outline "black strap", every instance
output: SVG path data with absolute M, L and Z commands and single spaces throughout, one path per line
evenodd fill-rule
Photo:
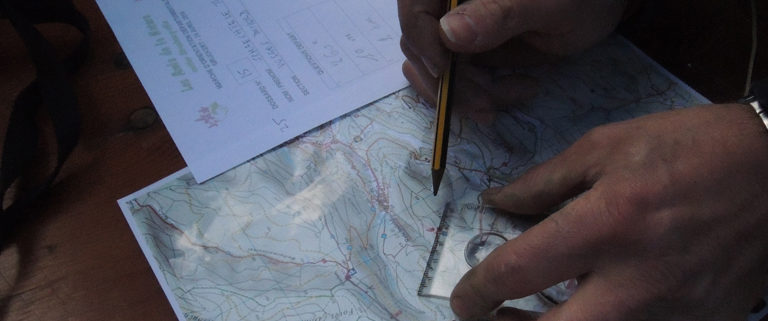
M 36 1 L 14 0 L 0 0 L 0 18 L 7 18 L 23 41 L 36 68 L 36 79 L 19 93 L 12 108 L 4 143 L 0 171 L 0 252 L 4 248 L 17 225 L 24 219 L 24 210 L 50 188 L 68 156 L 77 144 L 80 130 L 80 116 L 77 110 L 76 97 L 69 81 L 70 76 L 81 66 L 86 59 L 90 40 L 90 29 L 87 20 L 79 13 L 70 0 L 44 0 Z M 56 165 L 43 180 L 26 188 L 25 174 L 29 173 L 30 166 L 36 163 L 34 159 L 38 148 L 38 128 L 36 117 L 40 111 L 45 111 L 50 118 L 57 141 L 57 156 Z M 78 46 L 67 56 L 61 60 L 57 59 L 54 48 L 33 25 L 52 22 L 68 24 L 79 30 L 84 35 Z M 24 186 L 17 184 L 17 191 L 12 203 L 6 206 L 5 201 L 10 188 L 15 182 L 25 182 Z

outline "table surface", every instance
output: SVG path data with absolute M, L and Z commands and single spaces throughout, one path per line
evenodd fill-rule
M 184 162 L 166 130 L 153 111 L 150 101 L 124 56 L 111 31 L 93 0 L 74 0 L 75 4 L 89 19 L 93 33 L 91 57 L 73 81 L 78 96 L 83 123 L 81 139 L 51 192 L 31 209 L 28 221 L 18 228 L 12 244 L 0 254 L 0 319 L 11 320 L 173 320 L 173 312 L 115 201 L 184 167 Z M 740 1 L 696 1 L 696 6 L 685 5 L 685 1 L 658 1 L 641 10 L 621 28 L 624 34 L 673 73 L 715 102 L 731 101 L 742 96 L 750 44 L 749 8 Z M 34 78 L 34 69 L 21 42 L 8 21 L 0 20 L 0 129 L 4 136 L 10 107 L 17 93 Z M 47 25 L 40 28 L 59 49 L 66 50 L 80 39 L 72 28 L 57 25 Z M 768 77 L 768 42 L 760 43 L 756 77 Z M 761 34 L 768 34 L 768 2 L 758 8 Z

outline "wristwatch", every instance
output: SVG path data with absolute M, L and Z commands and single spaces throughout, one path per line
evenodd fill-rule
M 747 104 L 753 107 L 758 116 L 760 117 L 767 129 L 768 129 L 768 77 L 752 84 L 748 95 L 740 99 L 739 103 Z

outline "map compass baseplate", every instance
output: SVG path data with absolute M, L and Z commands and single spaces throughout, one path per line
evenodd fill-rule
M 476 203 L 459 205 L 456 210 L 450 203 L 444 208 L 441 219 L 436 231 L 436 235 L 418 291 L 419 296 L 433 297 L 448 299 L 452 290 L 464 274 L 479 263 L 495 249 L 510 240 L 515 238 L 536 223 L 529 218 L 506 214 L 498 214 Z M 508 301 L 503 305 L 535 311 L 545 311 L 554 305 L 565 301 L 575 289 L 575 282 L 565 281 L 534 295 L 514 300 Z

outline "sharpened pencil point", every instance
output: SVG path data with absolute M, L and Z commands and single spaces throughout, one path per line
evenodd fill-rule
M 436 196 L 441 182 L 444 171 L 445 170 L 434 170 L 432 171 L 433 191 L 433 195 Z

